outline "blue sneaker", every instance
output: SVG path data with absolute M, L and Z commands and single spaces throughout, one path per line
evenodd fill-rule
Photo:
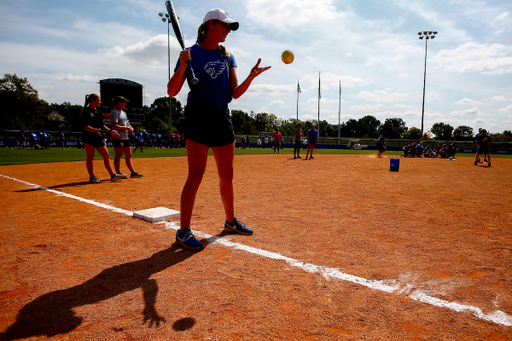
M 251 235 L 253 234 L 253 230 L 241 222 L 235 217 L 234 221 L 230 224 L 226 221 L 224 227 L 224 231 L 241 234 L 244 235 Z
M 186 228 L 183 234 L 180 233 L 180 230 L 177 231 L 176 236 L 176 243 L 182 245 L 184 248 L 194 250 L 202 250 L 204 247 L 202 243 L 200 242 L 194 237 L 190 228 Z

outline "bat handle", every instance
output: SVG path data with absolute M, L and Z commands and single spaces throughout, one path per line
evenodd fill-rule
M 187 66 L 190 78 L 189 80 L 192 85 L 197 85 L 199 81 L 196 77 L 194 72 L 191 66 L 190 62 L 187 61 Z

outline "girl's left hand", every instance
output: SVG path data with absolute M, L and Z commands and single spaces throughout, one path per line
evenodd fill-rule
M 251 76 L 256 77 L 258 76 L 265 71 L 266 71 L 272 67 L 270 66 L 260 68 L 259 65 L 261 61 L 261 58 L 259 58 L 257 63 L 252 69 L 250 73 Z

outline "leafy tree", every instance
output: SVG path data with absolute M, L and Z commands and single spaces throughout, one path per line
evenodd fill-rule
M 491 134 L 491 135 L 493 142 L 512 142 L 512 132 L 510 131 L 505 130 L 502 134 Z
M 278 123 L 279 125 L 280 130 L 284 137 L 285 136 L 293 136 L 297 123 L 296 119 L 279 119 Z
M 265 113 L 259 113 L 255 115 L 254 115 L 253 119 L 255 128 L 260 132 L 267 131 L 267 125 L 269 124 L 270 120 L 269 114 Z
M 453 131 L 453 135 L 454 139 L 459 140 L 471 140 L 473 137 L 473 130 L 471 127 L 465 126 L 459 126 Z
M 152 133 L 162 133 L 167 132 L 169 131 L 169 127 L 168 123 L 157 117 L 153 117 L 149 122 L 146 122 L 146 126 L 148 131 Z
M 453 127 L 451 125 L 440 122 L 441 123 L 436 123 L 432 126 L 431 131 L 434 135 L 435 135 L 436 139 L 442 139 L 447 140 L 452 138 Z
M 167 125 L 167 132 L 169 129 L 169 96 L 162 97 L 156 98 L 149 108 L 146 111 L 146 126 L 156 118 L 163 122 Z M 171 98 L 172 112 L 172 120 L 173 132 L 178 132 L 179 130 L 174 127 L 180 120 L 184 115 L 184 110 L 181 103 L 174 97 Z M 148 125 L 148 129 L 153 130 Z M 158 122 L 157 126 L 161 126 Z
M 403 138 L 406 139 L 417 140 L 421 138 L 421 131 L 419 128 L 413 127 L 403 133 Z
M 80 114 L 83 108 L 83 106 L 75 104 L 74 105 L 69 102 L 64 102 L 61 104 L 53 103 L 49 105 L 48 110 L 50 112 L 56 112 L 65 117 L 65 121 L 64 125 L 58 128 L 62 130 L 73 131 L 82 131 L 82 127 L 81 123 Z
M 384 123 L 380 126 L 380 130 L 379 128 L 381 134 L 385 134 L 386 138 L 391 139 L 397 139 L 401 137 L 402 137 L 403 132 L 404 133 L 408 130 L 406 126 L 404 121 L 400 118 L 387 118 Z
M 38 93 L 36 89 L 32 87 L 27 78 L 21 78 L 14 74 L 6 74 L 0 80 L 0 129 L 27 129 L 44 128 L 48 120 L 46 117 L 48 105 L 46 101 L 39 99 Z
M 235 133 L 236 134 L 245 134 L 250 133 L 250 128 L 252 124 L 253 120 L 248 113 L 245 112 L 241 110 L 231 110 L 231 118 L 233 125 Z M 250 122 L 250 125 L 245 123 Z
M 358 137 L 358 133 L 362 130 L 359 127 L 359 123 L 356 119 L 351 119 L 346 122 L 341 123 L 340 132 L 341 136 L 348 137 Z
M 378 137 L 378 133 L 381 122 L 373 116 L 369 115 L 363 117 L 358 120 L 360 130 L 358 135 L 360 136 L 364 136 L 368 138 L 374 138 Z

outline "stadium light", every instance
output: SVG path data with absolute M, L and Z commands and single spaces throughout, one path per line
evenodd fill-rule
M 425 39 L 425 53 L 424 74 L 423 95 L 422 107 L 421 128 L 421 139 L 423 139 L 424 129 L 424 114 L 425 94 L 426 76 L 427 54 L 427 43 L 429 39 L 434 39 L 435 37 L 438 33 L 437 31 L 424 31 L 422 32 L 418 32 L 419 39 L 421 40 Z
M 160 12 L 159 15 L 160 16 L 162 21 L 167 23 L 168 27 L 168 80 L 172 79 L 171 78 L 171 71 L 170 66 L 171 68 L 170 59 L 170 21 L 171 23 L 170 18 L 168 14 L 165 14 Z M 172 105 L 171 98 L 169 95 L 169 133 L 172 133 Z

